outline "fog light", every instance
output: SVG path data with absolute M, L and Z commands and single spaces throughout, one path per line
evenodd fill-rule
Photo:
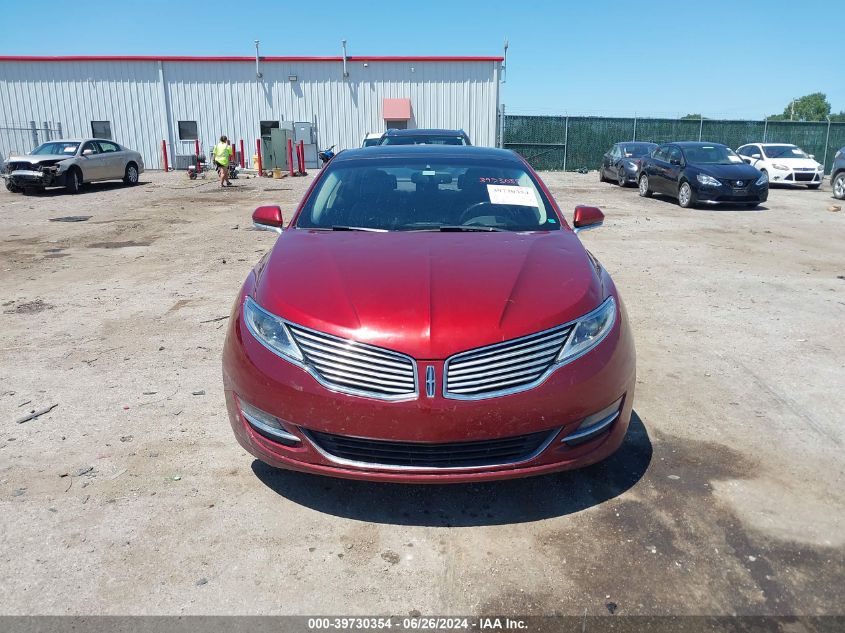
M 605 431 L 619 416 L 622 397 L 611 405 L 602 410 L 583 419 L 575 431 L 562 439 L 561 441 L 569 445 L 577 445 L 588 441 L 599 434 Z
M 242 415 L 255 431 L 271 440 L 290 446 L 292 446 L 300 443 L 300 439 L 284 429 L 279 419 L 247 403 L 239 398 L 238 401 Z

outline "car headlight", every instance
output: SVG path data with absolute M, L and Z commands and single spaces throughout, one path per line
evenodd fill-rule
M 708 186 L 720 186 L 721 184 L 719 180 L 711 176 L 704 174 L 697 174 L 696 178 L 700 184 Z
M 778 164 L 774 164 L 771 166 L 775 169 L 788 171 L 790 167 L 782 165 Z
M 824 170 L 824 166 L 820 164 L 818 164 L 816 169 L 818 170 L 816 171 L 822 171 Z
M 589 351 L 599 344 L 610 331 L 615 323 L 617 310 L 615 301 L 613 297 L 609 297 L 597 309 L 578 320 L 556 360 L 557 363 L 567 362 Z
M 757 180 L 755 184 L 758 186 L 762 186 L 768 183 L 768 177 L 767 175 L 764 171 L 759 178 Z
M 633 161 L 625 161 L 624 163 L 624 167 L 629 170 L 636 171 L 638 168 L 638 164 Z
M 261 307 L 251 298 L 247 297 L 243 305 L 243 314 L 246 325 L 251 334 L 263 345 L 276 354 L 284 358 L 295 361 L 302 361 L 303 357 L 301 352 L 292 339 L 284 321 L 278 317 L 268 312 Z

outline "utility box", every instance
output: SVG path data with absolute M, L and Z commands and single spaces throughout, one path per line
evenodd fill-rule
M 289 170 L 289 166 L 287 158 L 287 150 L 288 140 L 293 141 L 294 137 L 293 122 L 280 121 L 278 128 L 274 127 L 269 130 L 270 136 L 262 136 L 262 167 L 265 169 L 279 168 L 285 171 Z
M 297 145 L 301 141 L 303 141 L 305 166 L 307 168 L 315 168 L 319 167 L 317 143 L 316 138 L 316 130 L 311 122 L 296 122 L 294 125 L 294 141 Z

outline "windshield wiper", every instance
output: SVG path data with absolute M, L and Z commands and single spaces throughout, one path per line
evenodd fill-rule
M 330 228 L 334 231 L 351 231 L 374 232 L 387 232 L 387 229 L 374 228 L 353 226 L 334 225 Z
M 442 232 L 498 232 L 504 230 L 495 227 L 479 225 L 442 225 L 437 228 Z

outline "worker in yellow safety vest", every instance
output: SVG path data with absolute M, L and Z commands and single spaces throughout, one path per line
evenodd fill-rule
M 221 187 L 232 186 L 229 177 L 229 163 L 233 156 L 231 146 L 229 145 L 227 137 L 224 135 L 220 137 L 220 142 L 214 146 L 213 153 L 213 159 L 219 175 Z

